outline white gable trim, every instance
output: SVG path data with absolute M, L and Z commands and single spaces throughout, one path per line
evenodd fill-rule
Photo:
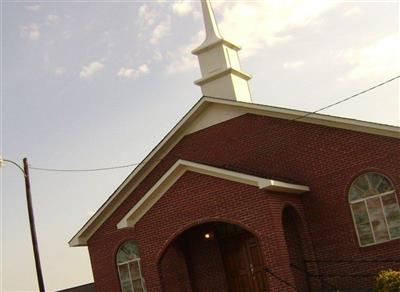
M 286 183 L 278 181 L 259 177 L 202 164 L 183 160 L 178 160 L 159 180 L 141 199 L 123 218 L 117 225 L 118 229 L 133 227 L 185 172 L 190 171 L 237 182 L 257 187 L 260 189 L 270 190 L 272 191 L 299 194 L 310 191 L 308 186 Z
M 253 104 L 208 97 L 203 97 L 178 123 L 133 171 L 117 189 L 69 242 L 69 246 L 82 246 L 87 245 L 87 241 L 107 219 L 120 205 L 126 198 L 157 165 L 160 160 L 186 135 L 213 125 L 247 113 L 272 117 L 290 120 L 301 116 L 305 116 L 306 112 L 263 105 Z M 384 136 L 400 138 L 400 128 L 398 127 L 373 123 L 318 114 L 314 114 L 297 121 L 301 122 L 315 124 Z M 211 113 L 207 119 L 203 114 L 205 113 Z M 222 110 L 221 114 L 215 113 Z

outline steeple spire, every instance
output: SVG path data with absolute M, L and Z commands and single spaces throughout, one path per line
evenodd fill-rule
M 202 8 L 205 27 L 206 33 L 206 38 L 205 42 L 208 43 L 212 43 L 218 40 L 219 40 L 223 39 L 219 31 L 213 11 L 211 5 L 210 0 L 204 0 L 206 1 L 201 1 Z
M 198 56 L 202 78 L 194 82 L 201 87 L 204 96 L 209 96 L 245 102 L 252 102 L 248 84 L 248 80 L 252 77 L 241 70 L 239 61 L 238 52 L 241 48 L 223 38 L 219 31 L 211 5 L 210 0 L 201 0 L 206 36 L 205 40 L 199 47 L 191 52 Z

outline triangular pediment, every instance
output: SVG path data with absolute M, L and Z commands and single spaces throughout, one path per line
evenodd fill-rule
M 123 218 L 117 225 L 118 229 L 133 227 L 168 190 L 182 175 L 188 171 L 194 172 L 228 180 L 253 186 L 262 189 L 277 192 L 281 192 L 299 194 L 309 191 L 309 187 L 301 185 L 288 183 L 246 174 L 207 165 L 183 160 L 178 160 L 157 182 L 127 214 Z

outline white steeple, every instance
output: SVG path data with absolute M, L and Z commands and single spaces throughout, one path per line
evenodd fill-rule
M 202 77 L 194 83 L 200 86 L 204 96 L 215 97 L 239 101 L 252 103 L 248 82 L 251 76 L 241 70 L 238 54 L 240 47 L 228 41 L 222 37 L 219 31 L 211 5 L 210 0 L 201 0 L 203 14 L 206 34 L 206 39 L 199 47 L 192 51 L 193 54 L 198 56 Z

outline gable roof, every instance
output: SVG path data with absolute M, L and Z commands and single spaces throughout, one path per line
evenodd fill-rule
M 208 127 L 248 113 L 253 114 L 289 120 L 297 119 L 296 122 L 308 123 L 372 134 L 385 136 L 389 137 L 400 138 L 400 128 L 393 126 L 325 115 L 317 114 L 311 114 L 307 112 L 295 110 L 241 102 L 234 101 L 209 97 L 202 97 L 193 107 L 163 139 L 132 172 L 99 209 L 69 242 L 69 246 L 86 246 L 88 240 L 94 233 L 109 217 L 135 189 L 142 181 L 157 165 L 160 160 L 186 135 Z
M 123 218 L 117 225 L 118 229 L 130 227 L 133 227 L 144 215 L 168 190 L 182 175 L 188 171 L 190 171 L 207 175 L 245 184 L 257 187 L 260 189 L 268 190 L 278 192 L 283 192 L 296 194 L 300 194 L 310 190 L 308 186 L 293 184 L 246 174 L 207 165 L 180 159 L 175 162 L 175 163 L 140 200 Z

